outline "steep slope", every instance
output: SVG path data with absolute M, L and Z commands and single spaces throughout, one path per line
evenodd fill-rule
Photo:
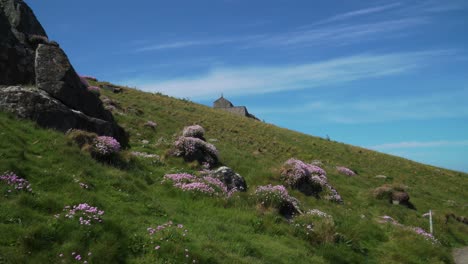
M 468 226 L 451 218 L 446 224 L 445 215 L 452 213 L 458 216 L 468 215 L 466 206 L 468 181 L 467 174 L 437 168 L 356 147 L 302 134 L 186 101 L 123 87 L 122 94 L 101 89 L 101 99 L 109 105 L 109 100 L 113 100 L 113 113 L 118 123 L 130 133 L 130 149 L 122 154 L 122 165 L 112 166 L 97 162 L 58 132 L 42 129 L 27 121 L 19 120 L 5 114 L 0 114 L 0 172 L 12 171 L 30 182 L 34 193 L 8 191 L 3 183 L 0 187 L 0 262 L 13 263 L 73 262 L 77 255 L 91 263 L 183 263 L 195 261 L 199 263 L 365 263 L 452 263 L 450 248 L 468 244 Z M 266 210 L 256 205 L 251 196 L 257 185 L 280 184 L 280 167 L 291 156 L 305 161 L 320 160 L 328 174 L 329 180 L 345 200 L 342 205 L 306 196 L 296 190 L 289 190 L 290 194 L 299 199 L 304 210 L 316 208 L 333 216 L 338 236 L 335 242 L 311 243 L 297 235 L 293 225 L 273 210 Z M 181 159 L 170 157 L 167 153 L 183 127 L 192 124 L 199 124 L 205 128 L 207 140 L 218 148 L 222 162 L 245 177 L 249 190 L 230 199 L 217 198 L 186 193 L 162 183 L 164 174 L 178 172 L 194 172 L 200 168 L 195 164 L 186 164 Z M 373 198 L 372 190 L 382 185 L 394 183 L 406 184 L 416 211 Z M 74 220 L 64 218 L 64 206 L 87 203 L 105 211 L 102 217 L 103 222 L 85 226 Z M 427 218 L 422 217 L 430 208 L 434 211 L 434 234 L 439 242 L 434 244 L 413 232 L 393 225 L 378 223 L 379 216 L 391 216 L 405 226 L 418 226 L 428 230 Z M 171 227 L 163 240 L 152 240 L 146 229 L 171 221 L 184 227 L 180 229 Z M 131 150 L 160 155 L 160 160 L 130 157 Z M 350 177 L 339 174 L 335 166 L 346 166 L 357 172 L 358 176 Z M 158 123 L 156 130 L 144 125 L 148 120 Z M 386 174 L 386 179 L 374 177 Z M 185 237 L 182 230 L 188 230 Z

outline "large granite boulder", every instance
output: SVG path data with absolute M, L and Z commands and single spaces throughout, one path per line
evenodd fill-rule
M 49 128 L 53 128 L 63 131 L 73 128 L 91 131 L 101 135 L 113 136 L 125 147 L 128 143 L 128 135 L 121 127 L 116 124 L 111 113 L 105 110 L 99 97 L 88 91 L 76 73 L 63 50 L 54 42 L 50 42 L 45 31 L 27 4 L 21 0 L 0 0 L 0 110 L 11 112 L 20 117 L 35 120 L 39 125 Z
M 108 121 L 113 121 L 113 116 L 109 111 L 105 110 L 100 99 L 92 93 L 88 91 L 75 71 L 63 50 L 59 47 L 46 44 L 39 44 L 36 53 L 35 66 L 36 80 L 36 84 L 38 88 L 45 91 L 71 108 L 78 110 L 90 116 Z
M 80 129 L 94 132 L 98 134 L 111 136 L 126 144 L 128 143 L 127 136 L 124 130 L 115 123 L 91 117 L 79 111 L 71 109 L 56 99 L 52 97 L 46 92 L 34 87 L 12 86 L 0 87 L 0 111 L 4 111 L 13 113 L 18 117 L 31 119 L 35 121 L 43 127 L 52 128 L 65 132 L 72 128 Z
M 35 49 L 39 40 L 47 41 L 47 36 L 44 30 L 30 8 L 22 0 L 0 0 L 0 84 L 12 85 L 17 84 L 35 84 L 34 60 L 35 56 Z

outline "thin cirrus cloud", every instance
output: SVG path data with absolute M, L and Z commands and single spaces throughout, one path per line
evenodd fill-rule
M 455 141 L 442 140 L 438 141 L 428 141 L 424 142 L 418 141 L 411 141 L 405 142 L 389 143 L 372 146 L 368 147 L 371 149 L 379 150 L 398 149 L 419 148 L 438 147 L 459 147 L 468 146 L 468 140 Z
M 191 48 L 197 46 L 214 46 L 229 43 L 234 44 L 242 48 L 251 48 L 269 46 L 314 45 L 346 45 L 361 41 L 377 39 L 382 37 L 389 38 L 400 36 L 389 34 L 407 31 L 413 27 L 424 25 L 433 22 L 432 14 L 460 10 L 468 8 L 468 4 L 455 0 L 450 2 L 428 1 L 415 4 L 403 4 L 398 2 L 356 10 L 338 14 L 295 29 L 277 34 L 264 34 L 224 37 L 215 37 L 203 39 L 193 39 L 179 40 L 171 42 L 145 45 L 133 50 L 137 53 L 173 49 Z M 395 19 L 387 20 L 374 17 L 374 21 L 365 23 L 356 23 L 354 19 L 384 13 Z M 345 24 L 340 22 L 352 20 Z
M 265 66 L 250 66 L 227 68 L 216 68 L 206 73 L 190 77 L 184 77 L 161 81 L 143 80 L 145 79 L 127 81 L 137 85 L 145 91 L 160 92 L 173 96 L 197 99 L 209 98 L 223 92 L 228 93 L 232 96 L 267 93 L 304 89 L 309 89 L 327 85 L 340 84 L 358 80 L 403 74 L 411 72 L 430 65 L 433 60 L 447 59 L 453 56 L 456 52 L 451 50 L 428 50 L 430 51 L 406 52 L 383 54 L 364 54 L 319 61 L 304 64 Z
M 407 18 L 368 23 L 355 24 L 333 25 L 322 27 L 303 28 L 295 31 L 270 36 L 266 36 L 248 44 L 246 47 L 285 46 L 313 46 L 328 45 L 339 46 L 378 39 L 387 38 L 393 38 L 397 36 L 390 33 L 396 33 L 403 32 L 412 28 L 430 23 L 430 19 L 423 17 L 417 17 L 415 18 Z
M 468 117 L 468 106 L 464 103 L 463 98 L 467 98 L 468 94 L 468 89 L 462 89 L 460 90 L 453 90 L 449 93 L 438 93 L 426 95 L 419 95 L 411 97 L 406 96 L 398 98 L 370 98 L 353 102 L 343 102 L 339 100 L 320 100 L 304 103 L 296 102 L 295 106 L 290 107 L 260 108 L 252 108 L 251 111 L 261 115 L 277 114 L 298 116 L 312 112 L 316 114 L 317 120 L 326 123 L 353 124 L 390 122 L 394 121 L 409 120 L 423 120 L 434 119 L 457 118 L 464 118 Z
M 413 18 L 406 18 L 367 23 L 344 25 L 328 25 L 324 27 L 316 27 L 314 26 L 302 27 L 298 29 L 277 34 L 265 34 L 251 35 L 223 38 L 213 38 L 177 41 L 144 46 L 134 49 L 136 53 L 177 49 L 192 48 L 198 46 L 213 46 L 227 44 L 236 44 L 234 47 L 245 49 L 252 48 L 267 47 L 276 48 L 274 47 L 307 46 L 332 45 L 334 46 L 347 45 L 359 42 L 385 38 L 392 38 L 397 36 L 390 33 L 397 33 L 406 31 L 412 28 L 430 23 L 430 19 L 423 17 L 417 17 Z
M 318 25 L 323 24 L 340 21 L 361 16 L 365 16 L 373 14 L 378 13 L 401 6 L 401 3 L 397 2 L 385 5 L 371 7 L 348 12 L 332 16 L 332 17 L 314 23 L 314 25 Z

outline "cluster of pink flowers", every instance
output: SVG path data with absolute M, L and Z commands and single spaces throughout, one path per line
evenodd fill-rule
M 89 189 L 89 186 L 87 184 L 80 182 L 79 183 L 80 187 L 84 189 Z
M 186 241 L 187 237 L 188 231 L 183 224 L 175 224 L 171 221 L 158 226 L 156 228 L 150 227 L 147 228 L 147 231 L 152 240 L 152 243 L 158 243 L 153 247 L 156 252 L 165 247 L 162 243 L 175 243 L 179 246 Z M 189 249 L 187 247 L 182 250 L 183 246 L 182 248 L 175 250 L 179 252 L 170 252 L 173 254 L 182 254 L 182 257 L 187 261 L 190 257 Z M 194 259 L 191 260 L 192 264 L 198 262 Z
M 120 151 L 120 144 L 115 138 L 107 136 L 100 136 L 95 139 L 94 144 L 93 146 L 96 153 L 103 156 L 112 155 L 110 154 L 116 153 Z
M 16 190 L 20 191 L 24 190 L 25 191 L 32 192 L 32 189 L 30 184 L 27 180 L 20 177 L 15 174 L 16 173 L 10 172 L 6 172 L 2 175 L 0 175 L 0 181 L 4 182 L 8 185 L 13 187 Z M 10 188 L 7 192 L 11 192 Z
M 91 221 L 98 222 L 102 222 L 102 218 L 100 217 L 104 214 L 104 210 L 99 210 L 99 208 L 91 206 L 90 205 L 86 203 L 76 205 L 72 206 L 66 206 L 63 210 L 65 213 L 65 218 L 67 218 L 71 219 L 75 217 L 79 217 L 79 221 L 81 225 L 91 225 Z
M 326 189 L 328 193 L 327 199 L 334 202 L 341 203 L 343 202 L 342 198 L 339 194 L 337 190 L 329 183 L 327 178 L 326 171 L 318 166 L 306 163 L 300 160 L 292 158 L 285 162 L 282 168 L 281 172 L 281 176 L 286 184 L 286 185 L 297 188 L 301 184 L 310 184 L 316 187 L 317 193 L 323 191 L 321 190 Z
M 98 81 L 97 78 L 96 78 L 92 76 L 81 75 L 80 77 L 82 77 L 86 79 L 88 79 L 94 81 Z
M 159 157 L 159 156 L 155 154 L 151 154 L 144 152 L 138 152 L 134 151 L 130 153 L 132 154 L 131 155 L 136 157 L 147 158 L 154 158 L 158 159 Z
M 349 176 L 355 176 L 356 174 L 355 172 L 348 168 L 341 166 L 337 166 L 336 169 L 337 169 L 339 173 Z
M 80 254 L 76 252 L 72 252 L 71 255 L 74 261 L 83 262 L 81 263 L 87 264 L 88 262 L 89 261 L 85 259 L 85 256 L 83 256 Z M 64 255 L 65 254 L 61 253 L 58 256 L 63 259 Z M 90 257 L 92 256 L 92 252 L 88 252 L 87 256 Z
M 193 137 L 181 137 L 175 142 L 176 154 L 178 156 L 190 156 L 194 155 L 199 151 L 209 154 L 212 157 L 218 159 L 218 151 L 215 146 L 211 144 L 206 142 L 201 139 Z M 206 161 L 209 163 L 212 161 Z
M 438 243 L 438 240 L 431 234 L 427 232 L 423 229 L 419 227 L 408 227 L 401 224 L 397 221 L 391 217 L 387 215 L 385 215 L 380 217 L 381 219 L 380 223 L 381 222 L 386 223 L 390 223 L 394 225 L 416 233 L 417 234 L 421 236 L 425 239 L 430 241 L 433 243 Z
M 307 164 L 302 161 L 297 159 L 292 158 L 287 160 L 283 166 L 281 174 L 286 184 L 290 186 L 295 186 L 302 181 L 309 180 L 315 180 L 321 183 L 327 183 L 326 176 L 326 172 L 321 168 L 315 165 Z
M 99 94 L 100 92 L 100 88 L 96 86 L 89 86 L 87 87 L 88 91 Z
M 286 204 L 293 204 L 297 207 L 298 201 L 289 195 L 287 189 L 282 185 L 278 185 L 274 186 L 270 184 L 265 186 L 258 186 L 254 194 L 258 203 L 259 201 L 263 206 L 267 207 L 272 206 L 278 208 Z
M 157 123 L 152 121 L 148 121 L 143 125 L 154 129 L 157 127 Z
M 193 126 L 188 126 L 183 129 L 183 136 L 186 137 L 191 137 L 203 139 L 205 132 L 203 128 L 199 125 L 191 125 Z
M 317 209 L 312 209 L 305 212 L 306 215 L 310 215 L 317 216 L 323 218 L 331 218 L 331 215 L 328 214 Z
M 238 189 L 234 189 L 228 190 L 227 186 L 220 180 L 216 178 L 210 176 L 206 176 L 198 177 L 190 174 L 184 173 L 178 174 L 168 174 L 164 176 L 163 182 L 167 180 L 172 182 L 174 187 L 178 188 L 184 191 L 197 192 L 202 193 L 219 196 L 231 197 Z
M 185 225 L 181 224 L 175 224 L 171 221 L 168 221 L 168 222 L 158 226 L 156 228 L 148 227 L 147 230 L 150 236 L 151 236 L 157 233 L 166 229 L 173 228 L 183 229 Z M 183 232 L 184 235 L 185 237 L 188 231 L 186 228 Z

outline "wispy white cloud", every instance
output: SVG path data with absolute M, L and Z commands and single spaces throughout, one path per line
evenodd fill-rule
M 198 46 L 211 46 L 220 45 L 228 43 L 243 43 L 253 41 L 263 36 L 261 35 L 248 35 L 246 36 L 228 37 L 224 37 L 215 38 L 217 37 L 202 39 L 184 40 L 171 42 L 152 44 L 143 46 L 135 49 L 134 52 L 142 52 L 164 50 L 173 49 L 188 48 Z
M 385 5 L 371 7 L 353 11 L 348 12 L 332 16 L 332 17 L 314 23 L 314 25 L 318 25 L 333 22 L 335 22 L 366 15 L 369 15 L 382 12 L 387 10 L 392 9 L 401 5 L 401 3 L 397 2 Z
M 159 51 L 171 49 L 175 49 L 192 48 L 198 46 L 213 46 L 225 44 L 235 44 L 234 48 L 263 48 L 268 47 L 270 48 L 304 46 L 319 46 L 323 45 L 332 46 L 339 46 L 379 39 L 398 37 L 398 34 L 391 34 L 407 31 L 415 27 L 431 23 L 426 17 L 416 17 L 414 18 L 406 18 L 368 23 L 339 25 L 329 25 L 322 27 L 310 26 L 275 34 L 263 34 L 227 37 L 216 37 L 204 39 L 195 39 L 153 44 L 147 44 L 133 50 L 138 53 L 142 52 Z
M 299 30 L 271 36 L 267 36 L 258 39 L 254 42 L 250 43 L 247 47 L 292 46 L 319 46 L 323 45 L 332 46 L 336 46 L 347 45 L 355 43 L 360 43 L 376 39 L 391 38 L 396 37 L 390 33 L 403 32 L 417 26 L 427 24 L 431 21 L 424 17 L 417 17 L 415 18 L 407 18 L 375 22 L 370 23 L 330 25 L 323 27 L 304 28 Z
M 158 91 L 172 96 L 183 97 L 189 97 L 194 99 L 207 98 L 214 96 L 222 92 L 228 93 L 233 96 L 240 95 L 265 93 L 312 88 L 327 85 L 345 83 L 358 80 L 408 73 L 429 65 L 434 60 L 451 57 L 455 51 L 445 50 L 433 50 L 429 51 L 392 53 L 388 54 L 364 54 L 327 60 L 304 64 L 284 65 L 266 67 L 262 66 L 255 66 L 228 68 L 217 68 L 201 75 L 161 81 L 145 80 L 130 80 L 133 84 L 147 91 Z
M 437 147 L 457 147 L 468 146 L 468 140 L 454 141 L 445 140 L 442 140 L 438 141 L 410 141 L 406 142 L 388 143 L 372 146 L 368 148 L 378 150 L 397 149 L 420 148 Z
M 450 93 L 438 93 L 408 97 L 388 98 L 372 98 L 364 100 L 357 100 L 353 102 L 344 102 L 341 100 L 320 100 L 302 104 L 296 103 L 294 107 L 255 108 L 249 109 L 253 112 L 260 115 L 272 114 L 295 115 L 309 113 L 314 113 L 317 121 L 346 124 L 377 123 L 405 120 L 423 120 L 434 119 L 457 118 L 464 118 L 468 117 L 468 105 L 464 102 L 464 98 L 468 98 L 468 89 L 463 89 L 459 90 L 451 90 Z

